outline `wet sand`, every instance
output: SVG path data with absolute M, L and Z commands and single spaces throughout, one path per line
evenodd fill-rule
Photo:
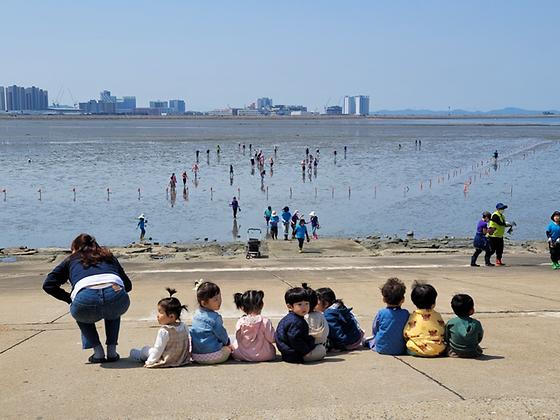
M 560 272 L 551 270 L 548 255 L 542 243 L 507 244 L 504 259 L 508 267 L 468 267 L 470 247 L 459 246 L 461 240 L 445 238 L 427 243 L 370 238 L 356 240 L 324 239 L 306 244 L 304 254 L 298 254 L 295 241 L 267 241 L 262 248 L 266 258 L 246 260 L 242 244 L 197 246 L 189 245 L 148 245 L 113 248 L 133 282 L 132 306 L 123 317 L 119 344 L 120 362 L 93 366 L 86 363 L 89 352 L 81 350 L 78 330 L 68 311 L 67 305 L 44 294 L 40 287 L 46 274 L 66 255 L 62 250 L 3 250 L 2 258 L 16 254 L 16 262 L 0 264 L 0 405 L 2 418 L 162 418 L 287 418 L 291 417 L 340 418 L 558 418 L 560 411 L 557 395 L 560 390 L 559 337 L 556 331 L 560 314 Z M 353 309 L 364 329 L 369 332 L 374 313 L 383 306 L 378 287 L 390 276 L 399 276 L 409 287 L 414 279 L 429 281 L 439 292 L 436 308 L 446 320 L 452 317 L 449 301 L 455 292 L 469 293 L 475 300 L 477 317 L 483 324 L 486 333 L 482 345 L 485 355 L 481 360 L 435 359 L 381 356 L 368 350 L 330 354 L 323 362 L 306 365 L 291 365 L 280 361 L 256 364 L 230 362 L 220 366 L 188 366 L 183 368 L 155 370 L 145 369 L 127 359 L 129 348 L 153 343 L 156 334 L 155 305 L 167 286 L 176 287 L 180 298 L 192 311 L 183 318 L 188 323 L 196 306 L 192 286 L 199 277 L 219 283 L 224 298 L 221 311 L 226 327 L 231 334 L 239 314 L 231 300 L 232 293 L 256 287 L 265 291 L 265 313 L 276 324 L 286 312 L 282 295 L 287 288 L 306 281 L 313 287 L 331 286 Z M 407 295 L 404 307 L 414 309 Z

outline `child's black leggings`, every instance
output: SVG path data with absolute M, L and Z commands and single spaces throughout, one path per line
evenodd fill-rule
M 558 264 L 560 257 L 560 246 L 555 246 L 553 247 L 549 247 L 550 254 L 551 258 L 551 261 L 556 264 Z
M 303 247 L 304 242 L 304 238 L 297 238 L 299 247 L 299 249 L 302 249 Z

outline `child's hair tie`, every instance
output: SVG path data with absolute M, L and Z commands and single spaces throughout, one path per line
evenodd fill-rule
M 196 293 L 200 287 L 204 282 L 204 280 L 202 279 L 198 279 L 200 280 L 195 281 L 195 285 L 193 289 Z

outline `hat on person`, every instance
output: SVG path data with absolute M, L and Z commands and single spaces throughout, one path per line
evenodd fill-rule
M 310 218 L 311 217 L 317 216 L 316 215 L 315 211 L 311 211 L 309 214 Z
M 554 211 L 552 215 L 551 216 L 551 220 L 554 220 L 554 217 L 558 215 L 559 217 L 560 215 L 560 211 Z
M 138 218 L 139 219 L 145 219 L 145 215 L 143 213 L 139 215 Z
M 277 214 L 277 212 L 276 211 L 272 211 L 271 215 L 274 216 L 278 215 Z
M 501 202 L 496 204 L 496 209 L 500 210 L 502 209 L 506 209 L 509 207 Z

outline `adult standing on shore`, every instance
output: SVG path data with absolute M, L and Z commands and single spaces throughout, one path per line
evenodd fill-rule
M 140 228 L 140 241 L 143 241 L 146 233 L 145 226 L 147 223 L 147 221 L 143 213 L 138 216 L 138 219 L 137 228 Z
M 508 208 L 508 206 L 502 203 L 496 203 L 496 210 L 492 215 L 488 225 L 489 229 L 488 236 L 489 242 L 491 249 L 489 257 L 495 253 L 496 255 L 496 266 L 501 266 L 505 265 L 502 260 L 504 245 L 505 227 L 511 227 L 512 225 L 505 220 L 504 210 Z
M 290 224 L 292 216 L 289 210 L 289 207 L 285 206 L 282 211 L 281 216 L 283 226 L 284 240 L 287 241 L 288 239 Z
M 488 240 L 487 235 L 489 233 L 488 224 L 491 217 L 491 213 L 485 210 L 482 214 L 482 219 L 478 223 L 476 229 L 476 233 L 473 241 L 473 245 L 475 249 L 475 251 L 471 258 L 471 267 L 478 267 L 477 260 L 478 256 L 485 250 L 485 263 L 487 266 L 491 266 L 495 265 L 490 262 L 490 256 L 491 254 Z
M 560 265 L 559 261 L 560 257 L 560 211 L 555 211 L 551 217 L 551 221 L 548 226 L 546 232 L 551 260 L 552 262 L 552 269 L 556 270 L 560 269 Z
M 234 196 L 230 205 L 232 208 L 233 214 L 233 218 L 236 219 L 237 213 L 239 211 L 240 211 L 239 203 L 236 197 Z
M 275 241 L 278 237 L 278 224 L 280 219 L 276 211 L 272 211 L 270 221 L 270 230 L 271 238 Z
M 94 354 L 87 359 L 91 363 L 115 362 L 120 358 L 116 350 L 120 326 L 120 318 L 127 310 L 130 304 L 128 293 L 132 288 L 132 284 L 118 261 L 106 247 L 100 247 L 93 236 L 84 233 L 77 236 L 71 244 L 71 255 L 62 262 L 49 273 L 43 284 L 43 290 L 58 299 L 70 304 L 70 313 L 77 323 L 81 332 L 83 349 L 93 348 Z M 107 355 L 100 341 L 95 323 L 103 319 L 105 324 Z M 73 288 L 70 293 L 60 287 L 69 280 Z

